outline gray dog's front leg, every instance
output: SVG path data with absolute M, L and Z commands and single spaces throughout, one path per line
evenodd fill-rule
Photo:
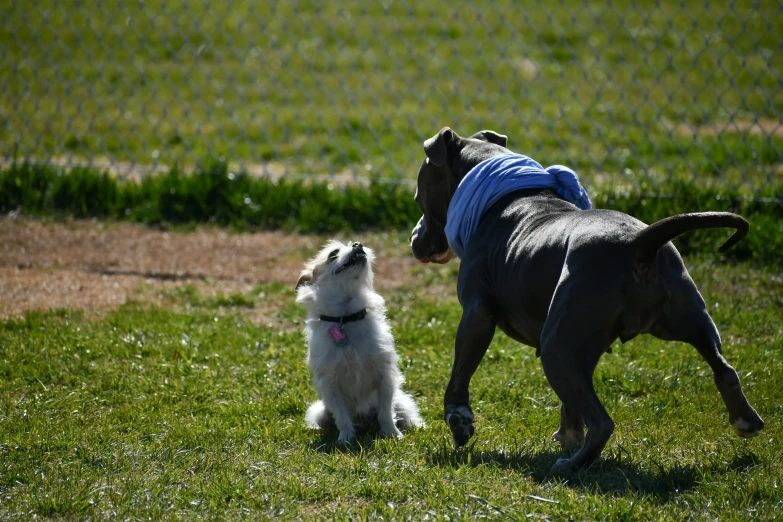
M 558 431 L 554 433 L 552 437 L 555 441 L 559 442 L 564 449 L 572 449 L 581 447 L 584 442 L 584 428 L 585 424 L 581 413 L 573 411 L 563 403 L 561 407 L 560 427 Z
M 465 445 L 474 432 L 473 421 L 473 413 L 470 407 L 469 388 L 470 381 L 493 339 L 496 322 L 486 306 L 478 303 L 463 308 L 463 314 L 457 332 L 455 350 L 455 355 L 451 378 L 446 391 L 444 400 L 445 410 L 445 420 L 451 430 L 456 447 Z

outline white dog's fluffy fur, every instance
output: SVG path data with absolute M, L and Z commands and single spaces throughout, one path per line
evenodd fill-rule
M 301 303 L 307 310 L 305 332 L 308 344 L 308 362 L 320 400 L 311 405 L 306 414 L 306 424 L 312 428 L 325 428 L 335 425 L 339 431 L 339 442 L 346 443 L 355 438 L 355 420 L 376 415 L 383 435 L 402 438 L 401 429 L 424 424 L 415 401 L 400 388 L 404 380 L 400 371 L 392 333 L 385 315 L 386 310 L 383 298 L 373 290 L 373 275 L 371 265 L 374 259 L 372 251 L 367 248 L 330 241 L 320 253 L 307 263 L 297 284 L 297 303 Z M 367 309 L 366 318 L 344 324 L 345 346 L 338 346 L 328 331 L 335 323 L 319 320 L 320 315 L 339 317 L 356 313 L 363 308 Z

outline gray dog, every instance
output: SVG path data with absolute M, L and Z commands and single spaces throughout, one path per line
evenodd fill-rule
M 559 430 L 552 436 L 565 448 L 582 447 L 569 459 L 558 459 L 554 471 L 574 470 L 592 464 L 600 455 L 615 426 L 593 388 L 592 375 L 601 356 L 618 337 L 623 343 L 644 332 L 660 339 L 682 341 L 693 345 L 713 370 L 715 383 L 728 410 L 730 424 L 741 438 L 755 436 L 765 424 L 744 396 L 737 373 L 724 359 L 718 331 L 676 248 L 668 241 L 687 231 L 706 228 L 733 228 L 737 230 L 718 250 L 723 252 L 747 234 L 748 222 L 735 214 L 720 212 L 675 215 L 648 226 L 628 215 L 610 210 L 581 210 L 550 189 L 520 189 L 502 196 L 483 213 L 473 235 L 462 251 L 457 290 L 463 313 L 457 332 L 453 369 L 445 395 L 445 418 L 457 446 L 465 445 L 473 433 L 473 413 L 469 404 L 469 384 L 498 327 L 514 340 L 536 348 L 547 378 L 562 403 Z M 460 182 L 476 165 L 496 156 L 510 154 L 505 136 L 486 130 L 465 139 L 447 127 L 423 143 L 426 157 L 418 174 L 416 200 L 423 214 L 411 237 L 412 254 L 419 260 L 443 263 L 455 257 L 446 237 L 447 212 Z

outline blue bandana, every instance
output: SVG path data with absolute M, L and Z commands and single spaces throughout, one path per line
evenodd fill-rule
M 592 208 L 587 193 L 581 185 L 575 172 L 567 167 L 555 165 L 545 169 L 533 159 L 519 154 L 506 154 L 493 157 L 478 164 L 462 179 L 449 205 L 445 230 L 449 245 L 458 257 L 462 258 L 468 243 L 476 229 L 483 214 L 499 199 L 505 195 L 517 190 L 531 188 L 548 188 L 584 211 Z

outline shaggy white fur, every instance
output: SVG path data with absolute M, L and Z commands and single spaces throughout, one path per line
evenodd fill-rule
M 305 265 L 297 286 L 297 303 L 301 303 L 307 310 L 305 333 L 308 344 L 308 362 L 320 400 L 311 405 L 306 414 L 307 425 L 312 428 L 325 428 L 335 425 L 339 431 L 338 442 L 347 443 L 355 438 L 355 421 L 376 415 L 383 435 L 402 438 L 401 429 L 424 424 L 414 399 L 400 388 L 404 380 L 400 371 L 392 333 L 385 315 L 386 311 L 383 298 L 373 290 L 373 275 L 371 266 L 374 259 L 372 250 L 357 243 L 347 245 L 331 240 L 323 250 Z M 322 320 L 319 316 L 344 317 L 358 312 L 366 308 L 366 316 L 360 320 L 343 323 L 340 329 L 346 338 L 340 346 L 329 331 L 340 324 Z

